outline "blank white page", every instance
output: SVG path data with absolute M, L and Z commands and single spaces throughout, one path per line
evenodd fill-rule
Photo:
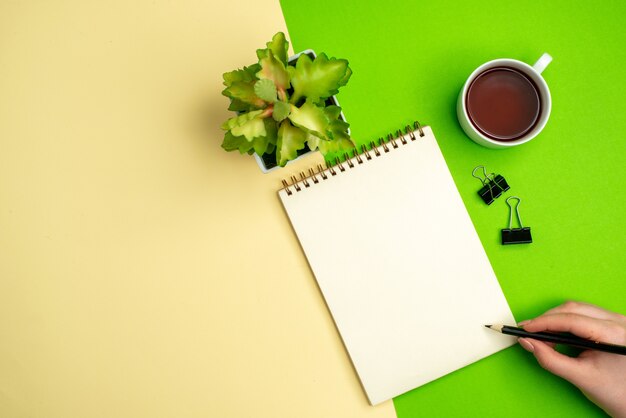
M 345 172 L 335 167 L 335 177 L 326 169 L 327 180 L 317 173 L 318 184 L 308 179 L 309 187 L 298 182 L 299 192 L 293 185 L 279 191 L 279 195 L 371 404 L 380 403 L 465 366 L 513 344 L 514 339 L 497 334 L 482 325 L 494 323 L 515 324 L 513 316 L 447 167 L 431 129 L 425 126 L 423 138 L 415 131 L 415 141 L 405 134 L 406 144 L 396 139 L 397 149 L 389 143 L 387 152 L 379 146 L 380 157 L 370 150 L 370 161 L 362 154 L 362 163 L 352 157 L 353 169 L 344 161 Z

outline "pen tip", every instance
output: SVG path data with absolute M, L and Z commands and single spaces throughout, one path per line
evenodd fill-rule
M 484 325 L 485 327 L 490 328 L 491 328 L 491 325 Z

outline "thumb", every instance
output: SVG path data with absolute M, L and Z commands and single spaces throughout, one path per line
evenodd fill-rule
M 546 370 L 569 381 L 574 384 L 577 385 L 584 380 L 585 373 L 585 365 L 577 358 L 567 356 L 558 352 L 544 342 L 528 338 L 521 338 L 520 343 L 527 351 L 531 351 L 541 366 Z

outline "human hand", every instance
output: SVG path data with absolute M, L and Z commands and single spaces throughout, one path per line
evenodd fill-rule
M 541 366 L 545 369 L 567 380 L 576 386 L 592 401 L 613 417 L 626 418 L 626 356 L 592 350 L 585 350 L 576 357 L 570 357 L 553 350 L 555 345 L 528 338 L 519 338 L 520 345 L 528 351 L 532 352 Z M 522 321 L 519 325 L 529 332 L 567 332 L 590 340 L 621 345 L 626 345 L 626 316 L 605 310 L 594 305 L 578 302 L 567 302 L 532 320 Z

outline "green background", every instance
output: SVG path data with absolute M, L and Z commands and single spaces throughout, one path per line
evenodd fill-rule
M 624 271 L 625 223 L 626 79 L 626 1 L 585 2 L 557 1 L 480 2 L 338 1 L 317 1 L 281 0 L 294 51 L 311 49 L 350 60 L 354 75 L 338 96 L 357 143 L 365 143 L 416 120 L 432 127 L 461 194 L 517 320 L 533 317 L 568 299 L 588 301 L 616 311 L 626 312 Z M 604 414 L 571 385 L 541 369 L 530 354 L 516 346 L 394 399 L 398 417 L 433 416 L 600 416 Z M 516 58 L 532 65 L 544 51 L 555 58 L 543 74 L 551 90 L 553 102 L 552 116 L 543 132 L 530 143 L 507 150 L 489 150 L 473 143 L 463 133 L 456 119 L 455 106 L 457 95 L 469 74 L 479 65 L 494 58 Z M 498 232 L 508 224 L 508 208 L 503 200 L 512 194 L 522 198 L 520 210 L 525 226 L 532 227 L 533 244 L 501 247 Z M 481 184 L 471 176 L 472 168 L 480 164 L 506 177 L 512 189 L 488 207 L 475 195 Z

